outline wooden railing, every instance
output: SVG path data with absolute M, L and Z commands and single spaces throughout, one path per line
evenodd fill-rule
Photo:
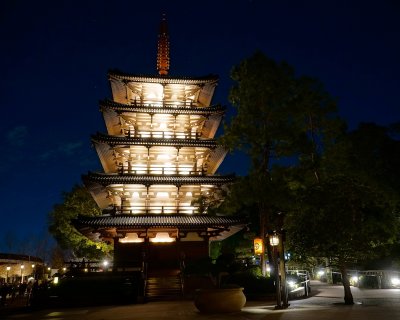
M 128 129 L 124 129 L 124 133 L 127 137 L 134 138 L 164 138 L 169 139 L 173 138 L 180 139 L 198 139 L 201 137 L 201 133 L 197 132 L 183 132 L 161 131 L 137 131 Z
M 118 174 L 136 174 L 159 175 L 194 175 L 203 176 L 206 174 L 206 170 L 203 167 L 197 170 L 184 170 L 184 168 L 174 167 L 157 166 L 145 167 L 138 169 L 129 168 L 129 166 L 125 165 L 124 166 L 120 165 L 118 168 Z
M 111 214 L 129 214 L 133 215 L 138 214 L 190 214 L 195 214 L 199 213 L 199 208 L 191 206 L 190 207 L 178 206 L 115 206 L 112 210 Z

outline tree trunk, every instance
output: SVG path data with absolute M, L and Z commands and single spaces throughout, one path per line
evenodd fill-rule
M 342 281 L 344 289 L 344 301 L 346 305 L 350 305 L 354 304 L 353 296 L 350 287 L 350 283 L 347 274 L 347 268 L 343 265 L 341 265 L 340 268 L 341 275 L 342 277 Z

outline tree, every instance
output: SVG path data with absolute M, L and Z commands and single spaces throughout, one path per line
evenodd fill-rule
M 63 204 L 56 204 L 49 216 L 49 230 L 56 240 L 62 249 L 71 249 L 77 257 L 98 258 L 102 257 L 105 254 L 110 252 L 111 246 L 105 243 L 92 241 L 83 235 L 74 227 L 72 223 L 79 215 L 92 216 L 100 215 L 101 211 L 85 187 L 77 185 L 70 191 L 63 194 Z
M 383 126 L 372 123 L 361 123 L 358 128 L 343 135 L 326 155 L 324 161 L 324 166 L 327 173 L 344 174 L 349 177 L 354 177 L 366 184 L 380 191 L 396 212 L 399 212 L 400 196 L 400 154 L 399 123 L 388 126 Z M 376 268 L 391 268 L 395 263 L 395 258 L 400 249 L 400 238 L 386 250 L 380 250 L 380 256 L 365 262 L 371 264 Z M 396 263 L 400 263 L 399 258 Z
M 277 63 L 260 52 L 256 53 L 233 68 L 231 76 L 235 82 L 230 93 L 230 100 L 237 113 L 225 127 L 225 132 L 221 139 L 222 144 L 231 150 L 240 149 L 247 153 L 251 161 L 251 166 L 248 177 L 239 181 L 239 189 L 244 190 L 242 196 L 228 198 L 228 205 L 238 208 L 243 204 L 252 203 L 257 206 L 261 237 L 264 238 L 267 230 L 276 228 L 274 221 L 278 212 L 282 212 L 288 193 L 285 187 L 280 181 L 280 175 L 273 175 L 273 165 L 287 168 L 301 160 L 304 165 L 314 168 L 314 175 L 318 177 L 317 167 L 319 148 L 324 142 L 332 139 L 333 133 L 339 126 L 337 120 L 335 102 L 324 90 L 322 85 L 319 81 L 306 77 L 297 77 L 292 67 L 283 62 Z M 265 272 L 264 254 L 262 256 L 263 275 Z M 278 169 L 279 174 L 283 174 L 284 170 Z
M 354 304 L 347 273 L 348 266 L 375 256 L 389 244 L 393 243 L 396 238 L 398 218 L 392 205 L 380 191 L 354 177 L 336 174 L 324 178 L 320 182 L 306 188 L 299 193 L 298 200 L 296 207 L 286 219 L 290 248 L 299 256 L 305 258 L 310 256 L 319 257 L 329 257 L 332 264 L 340 269 L 344 290 L 344 300 L 346 304 Z
M 389 251 L 398 249 L 399 206 L 400 196 L 399 187 L 400 141 L 393 139 L 388 128 L 372 124 L 361 124 L 356 130 L 342 134 L 325 150 L 318 167 L 320 179 L 312 181 L 305 178 L 307 168 L 299 167 L 296 174 L 291 177 L 295 182 L 292 189 L 297 200 L 286 220 L 290 250 L 304 259 L 311 256 L 329 258 L 332 265 L 338 267 L 341 271 L 345 294 L 344 299 L 346 304 L 352 304 L 353 300 L 346 271 L 349 266 L 360 265 L 371 259 L 388 255 Z

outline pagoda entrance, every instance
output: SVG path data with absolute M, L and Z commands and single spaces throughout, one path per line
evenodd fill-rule
M 148 269 L 149 273 L 156 273 L 170 270 L 178 271 L 180 268 L 179 254 L 179 250 L 177 242 L 161 243 L 148 242 L 148 248 L 147 255 Z

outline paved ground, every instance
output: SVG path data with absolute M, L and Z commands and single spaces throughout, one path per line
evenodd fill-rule
M 64 319 L 69 320 L 96 320 L 161 319 L 185 320 L 190 319 L 206 320 L 231 319 L 251 320 L 255 319 L 282 320 L 338 320 L 373 320 L 400 319 L 400 289 L 364 289 L 352 288 L 353 295 L 356 303 L 350 307 L 343 304 L 343 288 L 339 286 L 330 286 L 315 282 L 311 285 L 313 293 L 310 298 L 291 301 L 290 307 L 285 310 L 274 310 L 274 302 L 258 302 L 252 301 L 248 302 L 241 312 L 228 314 L 200 314 L 191 301 L 156 302 L 125 306 L 103 306 L 83 308 L 66 308 L 43 310 L 32 312 L 25 309 L 14 309 L 11 313 L 5 314 L 4 310 L 0 310 L 0 319 L 23 319 L 29 320 L 33 319 L 58 320 Z

